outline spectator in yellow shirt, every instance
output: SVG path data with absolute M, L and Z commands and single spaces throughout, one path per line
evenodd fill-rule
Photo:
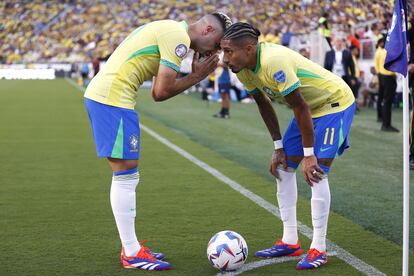
M 379 80 L 379 89 L 377 106 L 378 122 L 382 122 L 381 130 L 391 132 L 399 132 L 399 130 L 391 125 L 392 102 L 396 92 L 396 86 L 397 86 L 395 73 L 387 70 L 384 68 L 385 58 L 387 53 L 384 48 L 385 42 L 385 38 L 383 37 L 378 40 L 377 48 L 374 59 L 376 72 L 377 72 Z

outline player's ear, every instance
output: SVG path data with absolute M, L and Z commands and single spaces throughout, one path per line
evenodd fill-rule
M 252 51 L 253 53 L 254 48 L 252 44 L 248 43 L 249 44 L 246 44 L 244 48 L 248 55 L 251 55 Z
M 214 32 L 214 30 L 215 30 L 213 26 L 209 25 L 208 24 L 203 33 L 203 35 L 206 35 L 210 33 Z

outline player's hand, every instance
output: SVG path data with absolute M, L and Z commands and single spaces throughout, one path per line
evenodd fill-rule
M 269 169 L 270 173 L 274 176 L 280 180 L 280 177 L 277 169 L 280 163 L 285 171 L 286 169 L 287 171 L 287 166 L 286 157 L 283 148 L 276 150 L 273 151 L 272 158 Z
M 202 80 L 205 78 L 216 69 L 219 59 L 218 55 L 217 54 L 213 54 L 209 56 L 205 59 L 204 60 L 200 60 L 200 54 L 197 52 L 194 53 L 192 64 L 192 74 L 193 74 L 198 78 L 196 79 Z
M 307 183 L 311 186 L 313 186 L 313 183 L 317 183 L 321 180 L 324 173 L 317 163 L 317 158 L 314 155 L 310 156 L 304 157 L 303 162 L 303 170 L 305 179 Z

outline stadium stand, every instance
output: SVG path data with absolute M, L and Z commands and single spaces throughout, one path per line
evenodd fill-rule
M 282 0 L 276 2 L 271 0 L 207 1 L 190 0 L 186 1 L 152 1 L 148 0 L 138 1 L 82 1 L 78 0 L 60 1 L 5 1 L 0 3 L 0 13 L 4 15 L 0 22 L 0 40 L 2 40 L 0 62 L 4 64 L 43 62 L 82 62 L 96 56 L 107 57 L 131 30 L 150 21 L 162 19 L 193 20 L 199 18 L 203 14 L 218 10 L 226 11 L 235 20 L 245 21 L 259 26 L 263 34 L 261 40 L 289 45 L 292 36 L 309 34 L 319 27 L 318 22 L 322 14 L 328 10 L 327 19 L 334 35 L 339 32 L 350 34 L 357 31 L 360 38 L 367 36 L 373 40 L 386 27 L 392 15 L 391 1 L 344 1 Z

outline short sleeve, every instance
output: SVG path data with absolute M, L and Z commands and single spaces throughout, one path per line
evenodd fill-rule
M 158 37 L 158 44 L 160 55 L 160 64 L 167 66 L 178 72 L 179 72 L 182 59 L 185 57 L 189 49 L 190 41 L 187 34 L 180 30 L 169 32 Z
M 235 75 L 237 75 L 237 77 L 244 86 L 247 91 L 248 94 L 255 94 L 259 91 L 255 85 L 254 85 L 252 81 L 249 81 L 247 77 L 246 77 L 244 72 L 242 71 L 241 71 Z
M 278 61 L 273 62 L 269 59 L 269 65 L 266 66 L 266 73 L 269 78 L 269 82 L 271 83 L 273 88 L 278 91 L 282 96 L 286 96 L 301 86 L 300 81 L 296 74 L 296 69 L 292 60 L 288 58 L 284 57 L 283 58 L 274 59 Z

